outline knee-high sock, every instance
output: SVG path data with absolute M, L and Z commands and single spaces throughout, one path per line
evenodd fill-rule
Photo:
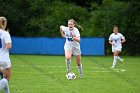
M 123 59 L 121 59 L 118 55 L 118 60 L 121 61 L 123 61 Z
M 0 90 L 4 89 L 4 92 L 6 93 L 10 93 L 8 82 L 8 80 L 4 78 L 1 80 L 0 81 Z
M 113 64 L 112 67 L 116 67 L 115 66 L 117 62 L 118 57 L 116 56 L 114 56 Z
M 69 73 L 71 69 L 70 70 L 70 66 L 71 60 L 70 59 L 66 59 L 66 63 L 67 73 Z
M 81 63 L 78 67 L 77 65 L 78 70 L 81 75 L 83 74 L 82 71 L 82 65 Z

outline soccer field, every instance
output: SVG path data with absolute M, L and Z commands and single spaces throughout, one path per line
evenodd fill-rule
M 66 76 L 66 69 L 64 60 L 64 56 L 52 56 L 32 55 L 11 55 L 12 65 L 12 77 L 9 83 L 10 87 L 11 93 L 139 93 L 140 91 L 140 57 L 124 57 L 125 63 L 123 67 L 122 67 L 120 63 L 118 62 L 116 67 L 114 70 L 110 69 L 110 68 L 112 64 L 113 57 L 111 56 L 96 56 L 84 56 L 82 57 L 84 78 L 82 79 L 79 78 L 78 70 L 77 69 L 76 64 L 73 58 L 72 57 L 71 69 L 76 75 L 77 76 L 76 80 L 67 80 L 65 74 Z

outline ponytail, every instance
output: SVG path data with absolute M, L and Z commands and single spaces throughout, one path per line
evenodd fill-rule
M 76 23 L 75 26 L 80 32 L 85 30 L 81 27 L 81 26 Z
M 5 30 L 7 25 L 7 19 L 4 17 L 0 17 L 0 28 L 3 30 Z

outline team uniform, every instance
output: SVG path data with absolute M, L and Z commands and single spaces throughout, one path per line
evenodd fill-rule
M 122 48 L 122 44 L 121 41 L 126 38 L 120 33 L 114 34 L 116 33 L 112 33 L 109 38 L 110 42 L 111 40 L 113 44 L 112 45 L 112 52 L 114 53 L 116 51 L 120 51 L 121 53 Z M 118 59 L 122 64 L 123 60 L 124 59 L 122 59 L 118 56 L 114 56 L 114 58 L 113 63 L 111 68 L 114 68 L 117 62 Z
M 0 18 L 1 25 L 0 23 L 1 26 L 0 31 L 0 70 L 5 71 L 5 73 L 3 73 L 8 75 L 8 72 L 6 68 L 10 68 L 11 66 L 11 64 L 9 54 L 9 49 L 7 49 L 7 44 L 12 43 L 11 40 L 10 34 L 7 32 L 1 29 L 2 27 L 5 28 L 5 26 L 4 26 L 6 23 L 7 22 L 6 19 L 7 18 L 1 17 Z M 8 81 L 9 80 L 5 77 L 1 77 L 0 84 L 0 92 L 3 88 L 4 92 L 5 93 L 10 93 Z M 5 24 L 1 24 L 3 23 L 5 23 Z M 0 73 L 2 74 L 1 71 Z
M 66 41 L 64 46 L 64 50 L 70 50 L 71 51 L 73 55 L 81 55 L 80 45 L 79 42 L 74 41 L 71 35 L 70 36 L 70 32 L 69 27 L 62 26 L 62 29 L 66 37 Z M 75 27 L 74 28 L 71 32 L 73 33 L 74 37 L 80 36 L 79 30 Z
M 70 51 L 74 56 L 79 55 L 81 55 L 80 45 L 79 42 L 73 40 L 73 38 L 70 34 L 70 32 L 72 33 L 74 37 L 76 37 L 80 36 L 79 30 L 75 27 L 74 28 L 74 29 L 70 31 L 69 29 L 69 27 L 61 26 L 61 28 L 65 35 L 66 39 L 66 41 L 64 47 L 65 52 L 66 51 Z M 70 66 L 71 60 L 70 59 L 66 59 L 66 63 L 67 71 L 66 78 L 68 74 L 69 72 L 70 74 Z M 78 68 L 80 74 L 80 78 L 84 77 L 83 76 L 82 71 L 82 64 L 76 67 Z
M 12 43 L 11 38 L 9 32 L 3 31 L 1 28 L 0 30 L 0 69 L 4 69 L 9 68 L 11 67 L 11 63 L 9 55 L 9 51 L 6 47 L 7 42 L 8 43 Z
M 113 33 L 112 33 L 109 38 L 109 40 L 111 40 L 113 44 L 112 47 L 112 52 L 119 51 L 121 52 L 122 48 L 121 40 L 126 38 L 120 33 L 115 34 Z

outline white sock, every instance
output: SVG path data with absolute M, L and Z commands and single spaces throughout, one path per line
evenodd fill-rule
M 118 60 L 121 61 L 123 60 L 118 56 Z
M 117 62 L 118 57 L 116 56 L 114 56 L 113 64 L 112 67 L 114 68 Z
M 82 64 L 79 66 L 77 66 L 78 70 L 81 76 L 82 74 Z
M 1 80 L 0 81 L 0 90 L 4 89 L 4 93 L 10 93 L 9 87 L 8 84 L 8 80 L 4 78 Z
M 67 73 L 71 72 L 70 71 L 70 66 L 71 60 L 70 59 L 66 59 L 66 63 Z

